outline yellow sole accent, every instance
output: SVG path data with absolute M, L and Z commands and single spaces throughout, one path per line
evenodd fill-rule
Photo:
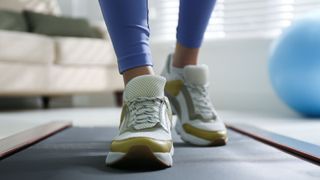
M 179 93 L 184 84 L 182 80 L 171 80 L 173 81 L 168 81 L 165 86 L 165 89 L 166 93 L 167 93 L 172 96 L 177 96 Z
M 183 127 L 183 128 L 185 132 L 202 139 L 204 139 L 212 142 L 223 139 L 223 140 L 227 139 L 227 131 L 209 131 L 200 129 L 192 126 L 188 124 L 184 124 Z
M 125 153 L 129 152 L 130 148 L 134 146 L 146 146 L 153 152 L 159 152 L 163 153 L 170 152 L 170 151 L 172 147 L 172 141 L 165 141 L 157 140 L 150 138 L 142 137 L 138 137 L 136 138 L 131 138 L 124 140 L 116 140 L 112 142 L 111 147 L 111 151 L 114 152 L 121 152 Z
M 141 170 L 139 169 L 146 170 L 161 169 L 170 167 L 172 165 L 172 161 L 170 164 L 170 160 L 166 161 L 163 161 L 156 156 L 155 156 L 154 152 L 151 151 L 149 147 L 139 145 L 131 147 L 129 151 L 120 159 L 110 164 L 106 164 L 109 166 L 117 168 L 130 169 L 134 169 Z

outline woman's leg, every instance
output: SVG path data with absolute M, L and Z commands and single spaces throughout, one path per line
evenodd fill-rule
M 153 74 L 151 54 L 149 44 L 149 36 L 148 13 L 148 4 L 147 0 L 99 0 L 101 8 L 109 33 L 117 56 L 119 69 L 120 73 L 123 74 L 124 79 L 125 83 L 136 76 L 148 74 Z
M 171 110 L 167 98 L 164 96 L 165 78 L 153 75 L 151 58 L 149 43 L 149 37 L 148 14 L 147 0 L 100 0 L 101 7 L 116 53 L 118 59 L 119 71 L 123 74 L 126 85 L 123 96 L 123 105 L 119 129 L 119 134 L 113 140 L 106 161 L 107 165 L 118 165 L 131 166 L 126 161 L 136 160 L 135 166 L 139 166 L 145 162 L 149 165 L 156 164 L 167 167 L 172 165 L 173 145 L 171 134 Z
M 177 42 L 174 54 L 173 61 L 173 66 L 178 68 L 182 68 L 187 65 L 193 65 L 197 64 L 198 56 L 199 49 L 201 45 L 205 31 L 212 13 L 216 0 L 180 0 L 179 19 L 177 30 Z
M 224 145 L 227 141 L 227 130 L 222 120 L 217 115 L 210 98 L 208 88 L 210 81 L 209 68 L 205 65 L 197 65 L 198 54 L 206 28 L 215 4 L 215 0 L 180 0 L 180 4 L 179 21 L 177 31 L 177 42 L 175 51 L 173 57 L 169 54 L 168 59 L 162 74 L 167 80 L 165 91 L 172 105 L 172 109 L 178 116 L 176 126 L 176 130 L 183 140 L 194 145 L 204 146 L 213 145 Z

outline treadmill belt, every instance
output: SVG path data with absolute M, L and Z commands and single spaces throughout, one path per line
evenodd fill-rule
M 173 134 L 175 151 L 173 167 L 165 169 L 153 171 L 138 171 L 115 169 L 105 166 L 104 162 L 113 136 L 117 133 L 117 128 L 69 128 L 0 161 L 0 179 L 7 180 L 25 180 L 29 179 L 36 180 L 90 180 L 107 180 L 118 179 L 139 180 L 150 179 L 154 180 L 167 179 L 177 179 L 181 180 L 196 179 L 260 179 L 277 180 L 285 178 L 297 180 L 320 179 L 320 168 L 316 165 L 303 160 L 229 129 L 229 141 L 226 146 L 214 147 L 196 147 L 183 143 L 175 133 Z

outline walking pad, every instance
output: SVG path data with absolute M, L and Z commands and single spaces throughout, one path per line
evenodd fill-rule
M 117 133 L 117 128 L 78 128 L 74 127 L 66 129 L 43 140 L 2 159 L 0 163 L 0 173 L 1 179 L 16 180 L 26 179 L 41 180 L 45 179 L 58 180 L 68 180 L 73 179 L 82 180 L 92 179 L 97 180 L 128 179 L 133 180 L 150 179 L 154 180 L 167 179 L 180 179 L 182 180 L 195 179 L 275 179 L 288 178 L 297 180 L 320 179 L 320 169 L 317 164 L 293 155 L 250 137 L 229 129 L 229 141 L 226 146 L 210 147 L 196 147 L 182 142 L 178 136 L 174 133 L 173 137 L 175 150 L 173 167 L 165 169 L 156 170 L 152 169 L 117 169 L 105 166 L 105 160 L 112 137 Z

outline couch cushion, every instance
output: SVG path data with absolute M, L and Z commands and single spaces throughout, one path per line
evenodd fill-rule
M 33 32 L 46 35 L 55 36 L 62 36 L 83 37 L 95 37 L 94 31 L 93 30 L 86 19 L 74 18 L 64 17 L 60 17 L 56 16 L 37 13 L 29 11 L 25 11 L 24 13 L 27 20 L 28 25 L 31 32 Z
M 49 66 L 45 66 L 42 64 L 34 64 L 12 63 L 8 63 L 0 62 L 0 73 L 1 71 L 0 80 L 0 95 L 39 95 L 43 92 L 46 92 L 47 82 L 47 75 Z
M 18 31 L 25 31 L 25 33 L 28 29 L 27 30 L 27 25 L 24 17 L 22 13 L 15 12 L 6 10 L 0 10 L 0 29 Z
M 0 61 L 0 73 L 1 71 L 0 80 L 0 95 L 53 95 L 72 94 L 94 92 L 100 92 L 115 89 L 115 83 L 113 83 L 114 79 L 108 78 L 108 68 L 104 67 L 86 67 L 64 66 L 55 66 L 39 64 L 6 63 Z M 122 84 L 122 80 L 118 82 Z
M 116 64 L 116 60 L 112 46 L 110 42 L 105 40 L 100 39 L 84 38 L 60 37 L 55 39 L 57 51 L 57 57 L 56 62 L 57 64 L 72 65 L 107 65 Z
M 52 63 L 54 59 L 54 41 L 50 38 L 45 36 L 28 33 L 10 31 L 0 30 L 0 61 L 14 62 L 31 63 Z
M 108 88 L 112 91 L 117 91 L 122 90 L 124 89 L 124 85 L 122 77 L 122 75 L 120 75 L 119 71 L 118 66 L 109 66 L 111 67 L 107 67 L 107 82 L 113 82 L 108 84 Z
M 48 74 L 47 87 L 49 93 L 56 94 L 68 94 L 66 93 L 72 94 L 84 92 L 100 92 L 109 89 L 108 83 L 110 84 L 112 83 L 107 81 L 107 68 L 102 66 L 100 67 L 88 67 L 66 66 L 62 66 L 56 65 L 51 68 Z

